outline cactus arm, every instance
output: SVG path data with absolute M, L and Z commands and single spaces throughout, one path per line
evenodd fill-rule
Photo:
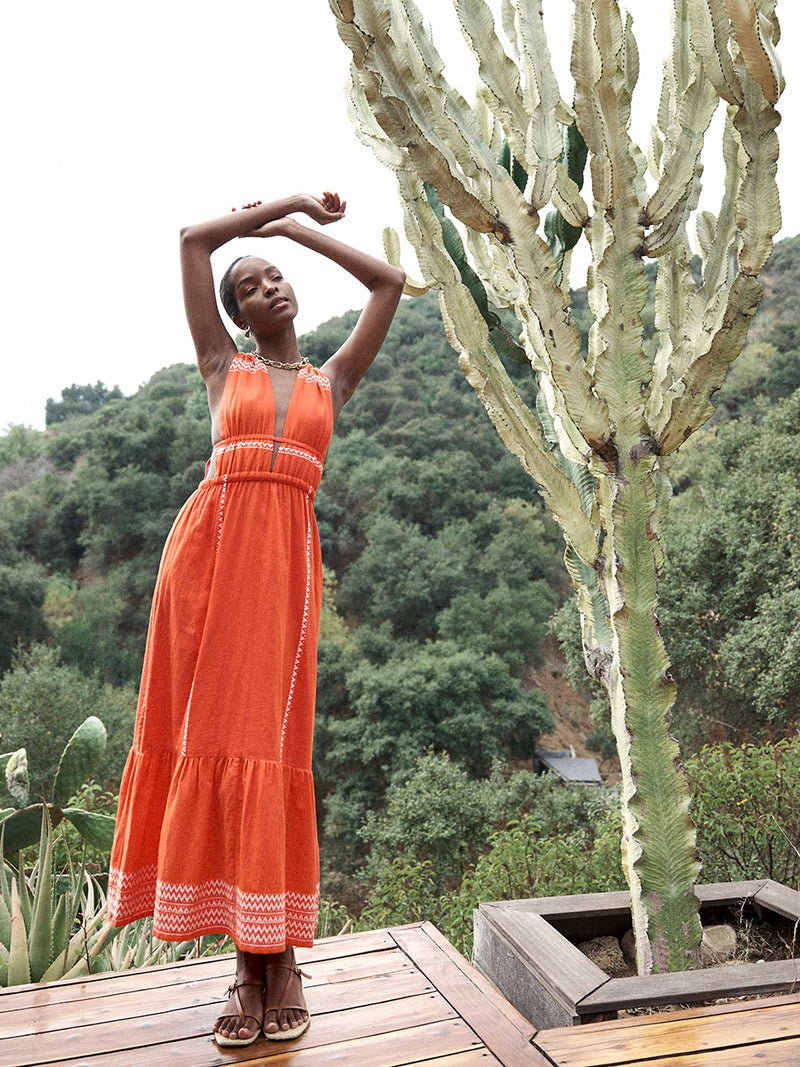
M 550 201 L 556 178 L 557 163 L 562 151 L 562 139 L 556 115 L 561 101 L 560 93 L 553 71 L 544 29 L 542 4 L 521 3 L 517 5 L 517 19 L 520 59 L 524 66 L 524 89 L 525 107 L 529 116 L 527 128 L 524 161 L 531 178 L 528 187 L 528 196 L 533 207 L 538 211 Z
M 399 237 L 394 229 L 390 227 L 385 227 L 382 235 L 384 251 L 387 261 L 392 265 L 402 269 Z M 421 281 L 411 280 L 405 271 L 406 275 L 403 291 L 403 295 L 417 297 L 423 295 L 430 290 L 430 286 Z
M 730 24 L 723 0 L 688 0 L 688 9 L 690 17 L 692 46 L 702 63 L 704 70 L 720 98 L 731 104 L 740 103 L 742 96 L 741 84 L 735 70 L 729 48 L 731 33 Z
M 580 496 L 576 487 L 551 458 L 535 418 L 522 400 L 489 342 L 487 326 L 470 313 L 471 296 L 461 282 L 445 287 L 441 297 L 443 318 L 451 345 L 462 354 L 459 361 L 465 375 L 481 400 L 504 442 L 535 480 L 551 511 L 578 555 L 589 567 L 593 566 L 598 551 L 596 535 L 590 521 L 582 510 Z
M 496 33 L 493 14 L 484 0 L 455 0 L 456 12 L 467 40 L 479 64 L 479 73 L 485 87 L 483 96 L 492 112 L 500 122 L 510 145 L 512 154 L 518 159 L 525 159 L 525 141 L 524 132 L 529 124 L 521 89 L 519 68 L 506 54 Z
M 732 285 L 720 328 L 715 332 L 707 349 L 694 359 L 681 379 L 682 395 L 674 399 L 671 406 L 671 414 L 660 437 L 660 446 L 663 456 L 671 453 L 713 414 L 712 394 L 721 384 L 728 366 L 741 350 L 745 342 L 750 323 L 759 305 L 762 291 L 760 283 L 751 276 L 739 273 Z
M 556 179 L 553 191 L 553 203 L 556 208 L 570 225 L 583 228 L 589 220 L 589 211 L 578 185 L 570 176 L 567 169 L 562 163 L 557 163 Z
M 742 233 L 742 246 L 739 256 L 740 270 L 753 275 L 758 274 L 771 253 L 772 239 L 781 227 L 781 216 L 776 176 L 779 147 L 776 129 L 780 121 L 779 114 L 753 79 L 745 76 L 743 80 L 743 105 L 738 109 L 733 121 L 747 160 L 738 200 L 738 224 Z
M 474 114 L 460 95 L 450 88 L 442 77 L 442 62 L 425 32 L 419 10 L 411 0 L 403 4 L 391 3 L 382 11 L 364 0 L 355 0 L 353 22 L 339 24 L 344 39 L 353 51 L 355 64 L 367 98 L 382 129 L 408 156 L 420 176 L 438 189 L 440 198 L 463 223 L 476 229 L 505 236 L 502 223 L 465 182 L 482 168 L 500 170 L 478 135 Z M 389 38 L 402 47 L 390 48 L 375 46 Z
M 716 90 L 700 69 L 687 87 L 674 86 L 680 100 L 675 121 L 665 133 L 659 184 L 645 208 L 648 224 L 655 228 L 645 241 L 645 253 L 651 255 L 657 250 L 665 248 L 685 222 L 692 208 L 696 206 L 699 180 L 699 159 L 704 137 L 719 102 Z
M 616 437 L 624 439 L 626 449 L 648 432 L 644 419 L 645 396 L 641 384 L 650 378 L 650 366 L 642 347 L 641 313 L 647 297 L 647 281 L 638 252 L 645 236 L 640 216 L 644 193 L 642 164 L 629 139 L 630 89 L 623 78 L 613 76 L 628 48 L 629 25 L 623 26 L 618 7 L 609 0 L 577 0 L 572 65 L 575 82 L 575 106 L 579 129 L 591 153 L 590 169 L 596 211 L 589 228 L 594 261 L 589 274 L 589 299 L 595 322 L 590 332 L 589 369 L 597 395 L 605 402 Z
M 776 105 L 784 87 L 784 81 L 775 49 L 779 35 L 779 31 L 773 5 L 770 15 L 764 10 L 757 10 L 754 0 L 724 0 L 725 8 L 732 24 L 739 50 L 749 75 L 759 86 L 769 104 Z

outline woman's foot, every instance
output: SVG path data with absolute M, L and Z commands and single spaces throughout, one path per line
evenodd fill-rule
M 213 1027 L 214 1036 L 217 1044 L 223 1047 L 248 1045 L 254 1042 L 261 1033 L 264 1011 L 264 955 L 237 951 L 236 979 L 229 990 L 229 1001 Z
M 268 1040 L 289 1040 L 300 1036 L 308 1028 L 310 1020 L 302 987 L 302 973 L 297 967 L 292 946 L 287 946 L 284 952 L 265 956 L 265 993 L 263 1031 Z

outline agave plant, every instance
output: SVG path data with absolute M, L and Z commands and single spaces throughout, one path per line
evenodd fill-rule
M 40 829 L 38 858 L 30 872 L 26 873 L 21 861 L 16 870 L 0 860 L 0 985 L 7 986 L 67 978 L 89 973 L 95 968 L 108 944 L 118 932 L 106 919 L 106 898 L 95 879 L 87 872 L 83 863 L 76 867 L 70 863 L 65 871 L 59 871 L 54 863 L 53 832 L 47 808 L 39 808 Z
M 352 53 L 351 111 L 359 135 L 397 175 L 406 230 L 425 277 L 408 292 L 438 289 L 445 328 L 467 376 L 508 448 L 519 457 L 564 533 L 566 566 L 578 597 L 586 668 L 606 687 L 623 774 L 623 862 L 630 887 L 639 971 L 677 970 L 698 965 L 701 930 L 694 887 L 699 869 L 686 781 L 668 728 L 676 691 L 658 624 L 659 529 L 670 499 L 669 457 L 714 411 L 710 399 L 742 346 L 762 292 L 757 278 L 781 223 L 776 182 L 778 102 L 783 83 L 775 49 L 779 36 L 775 0 L 661 0 L 673 13 L 672 38 L 649 155 L 630 136 L 631 101 L 640 68 L 632 21 L 615 0 L 573 0 L 572 102 L 563 99 L 550 61 L 541 2 L 499 0 L 502 39 L 487 0 L 452 0 L 478 64 L 480 83 L 474 106 L 448 83 L 429 28 L 414 0 L 329 0 L 341 37 Z M 718 213 L 697 212 L 704 136 L 721 101 L 726 109 L 723 148 L 726 178 Z M 571 248 L 586 237 L 591 257 L 587 287 L 593 319 L 586 359 L 571 312 L 568 280 Z M 656 299 L 657 354 L 649 359 L 642 340 L 648 256 L 658 260 Z M 539 397 L 534 411 L 524 403 L 503 364 L 521 353 L 534 374 Z M 498 328 L 497 308 L 512 309 L 519 323 L 517 338 Z M 689 222 L 692 216 L 702 278 L 697 284 L 692 272 Z M 400 240 L 386 232 L 387 255 L 397 263 Z M 587 164 L 592 196 L 588 204 L 581 189 Z
M 90 715 L 76 730 L 65 746 L 54 782 L 52 799 L 30 804 L 26 749 L 0 755 L 0 767 L 5 762 L 6 791 L 16 806 L 0 809 L 0 826 L 3 832 L 3 855 L 11 855 L 35 843 L 39 838 L 43 809 L 47 810 L 51 825 L 56 826 L 66 818 L 84 839 L 101 850 L 109 851 L 112 843 L 115 821 L 113 817 L 67 805 L 69 801 L 94 772 L 102 759 L 106 743 L 106 729 L 99 718 Z

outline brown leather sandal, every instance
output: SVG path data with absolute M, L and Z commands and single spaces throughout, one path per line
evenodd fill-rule
M 255 1032 L 251 1037 L 244 1038 L 232 1037 L 220 1034 L 217 1030 L 213 1032 L 214 1039 L 219 1047 L 234 1047 L 247 1046 L 255 1042 L 260 1035 L 263 1022 L 253 1015 L 245 1012 L 238 992 L 241 987 L 250 985 L 259 987 L 263 993 L 264 987 L 263 983 L 256 980 L 248 980 L 242 981 L 235 979 L 233 983 L 228 989 L 226 994 L 229 998 L 233 995 L 240 1029 L 247 1019 L 252 1019 L 257 1025 Z
M 265 1025 L 269 1012 L 275 1012 L 277 1024 L 280 1028 L 280 1014 L 287 1010 L 303 1011 L 309 1016 L 304 1022 L 286 1030 L 280 1029 L 274 1032 L 269 1032 L 264 1028 L 264 1035 L 268 1040 L 277 1041 L 291 1040 L 302 1035 L 310 1027 L 310 1016 L 306 1005 L 292 1004 L 286 1004 L 292 973 L 299 978 L 311 978 L 308 974 L 299 969 L 294 959 L 291 964 L 285 963 L 265 963 L 266 970 L 282 969 L 290 972 L 285 981 L 279 1005 L 265 1003 L 264 1018 Z M 270 985 L 267 981 L 267 991 Z

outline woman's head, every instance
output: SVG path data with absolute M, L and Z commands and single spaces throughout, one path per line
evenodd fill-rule
M 251 325 L 255 331 L 270 332 L 284 326 L 286 317 L 293 319 L 297 312 L 297 302 L 292 288 L 275 265 L 255 256 L 242 256 L 232 262 L 221 279 L 219 288 L 220 298 L 226 312 L 240 329 Z

